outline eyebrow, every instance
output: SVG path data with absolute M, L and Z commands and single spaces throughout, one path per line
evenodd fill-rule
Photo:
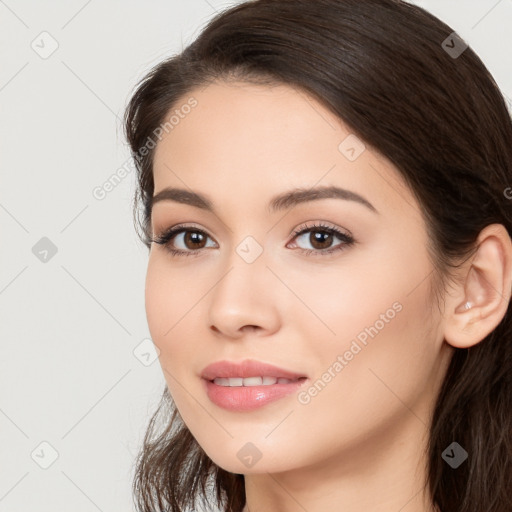
M 371 211 L 378 214 L 377 209 L 366 199 L 360 195 L 352 191 L 334 186 L 328 186 L 309 189 L 298 188 L 287 192 L 282 193 L 272 198 L 269 204 L 270 211 L 275 212 L 288 209 L 302 203 L 324 199 L 330 199 L 332 198 L 353 201 L 363 205 Z M 209 198 L 202 194 L 179 188 L 167 187 L 151 198 L 151 210 L 156 203 L 163 201 L 171 201 L 192 206 L 215 213 L 212 202 Z

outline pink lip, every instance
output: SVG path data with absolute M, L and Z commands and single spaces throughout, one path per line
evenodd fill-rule
M 240 363 L 236 363 L 228 361 L 220 361 L 207 366 L 201 373 L 207 395 L 211 401 L 220 407 L 228 410 L 241 412 L 254 410 L 266 404 L 282 398 L 299 389 L 308 380 L 306 376 L 268 364 L 252 360 L 245 360 Z M 228 387 L 215 384 L 212 380 L 218 377 L 224 378 L 237 377 L 247 378 L 255 376 L 265 376 L 295 380 L 290 383 L 277 383 L 272 385 Z

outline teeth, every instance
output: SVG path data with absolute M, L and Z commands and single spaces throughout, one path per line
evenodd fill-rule
M 263 383 L 263 378 L 261 377 L 252 377 L 248 378 L 244 378 L 243 381 L 243 385 L 246 386 L 253 386 L 262 385 Z
M 264 385 L 271 385 L 276 384 L 289 383 L 293 381 L 285 378 L 279 378 L 269 377 L 264 377 L 235 378 L 215 378 L 213 382 L 217 385 L 229 387 L 239 387 L 243 386 L 246 387 Z

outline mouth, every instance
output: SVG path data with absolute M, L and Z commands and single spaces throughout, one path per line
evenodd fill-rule
M 241 362 L 219 361 L 206 367 L 201 374 L 206 393 L 211 402 L 224 409 L 236 412 L 243 412 L 255 410 L 269 403 L 285 397 L 297 391 L 309 380 L 307 376 L 269 364 L 252 360 L 245 360 Z

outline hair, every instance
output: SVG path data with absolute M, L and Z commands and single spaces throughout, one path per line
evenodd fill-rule
M 153 172 L 154 134 L 160 134 L 167 115 L 198 88 L 221 80 L 263 84 L 285 84 L 312 96 L 344 122 L 356 136 L 393 162 L 420 205 L 430 239 L 429 252 L 435 269 L 436 291 L 443 289 L 462 263 L 477 250 L 476 240 L 481 230 L 491 223 L 501 223 L 512 237 L 512 207 L 506 191 L 512 183 L 512 119 L 504 98 L 489 71 L 469 46 L 458 56 L 449 53 L 442 44 L 454 31 L 446 24 L 419 7 L 397 0 L 258 0 L 241 3 L 215 15 L 190 45 L 152 68 L 137 84 L 125 112 L 124 127 L 136 167 L 138 186 L 134 199 L 134 220 L 143 244 L 151 248 L 151 198 L 154 192 Z M 435 505 L 445 512 L 503 512 L 512 510 L 512 310 L 510 300 L 503 320 L 485 339 L 468 349 L 455 349 L 435 404 L 429 429 L 426 484 Z M 150 421 L 136 463 L 133 489 L 138 511 L 181 511 L 208 497 L 210 492 L 223 512 L 240 512 L 246 501 L 243 475 L 224 471 L 206 455 L 180 417 L 166 386 L 158 407 Z M 461 466 L 453 470 L 442 458 L 443 451 L 455 440 L 470 454 Z

